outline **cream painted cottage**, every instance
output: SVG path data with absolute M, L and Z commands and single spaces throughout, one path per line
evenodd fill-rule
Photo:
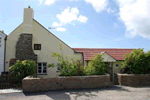
M 57 67 L 52 68 L 48 68 L 47 65 L 53 63 L 57 64 L 58 62 L 57 60 L 51 57 L 52 53 L 50 52 L 56 52 L 61 53 L 59 45 L 60 44 L 62 45 L 63 55 L 73 57 L 82 61 L 85 66 L 86 66 L 91 59 L 91 57 L 94 57 L 96 53 L 97 54 L 103 53 L 103 57 L 105 62 L 109 62 L 108 63 L 112 69 L 112 74 L 120 71 L 118 67 L 121 61 L 123 61 L 123 55 L 127 53 L 131 53 L 131 49 L 101 49 L 81 48 L 72 48 L 70 47 L 58 38 L 45 28 L 38 22 L 34 19 L 34 12 L 32 8 L 29 7 L 24 9 L 24 15 L 23 22 L 13 31 L 9 34 L 6 43 L 6 59 L 5 63 L 6 65 L 5 70 L 9 72 L 9 66 L 13 65 L 14 64 L 16 60 L 24 60 L 28 59 L 29 60 L 33 60 L 37 62 L 37 73 L 39 77 L 55 77 L 59 76 L 59 72 L 57 72 Z
M 64 56 L 70 55 L 68 56 L 73 57 L 82 61 L 83 63 L 83 57 L 82 53 L 78 53 L 76 52 L 70 47 L 58 38 L 45 28 L 39 23 L 34 19 L 34 13 L 33 9 L 29 7 L 24 9 L 24 15 L 23 22 L 14 30 L 9 34 L 7 39 L 6 46 L 6 65 L 5 70 L 8 71 L 10 66 L 14 64 L 16 60 L 26 60 L 26 59 L 35 61 L 36 63 L 37 61 L 37 72 L 38 76 L 45 77 L 55 77 L 59 75 L 59 74 L 57 71 L 56 73 L 57 67 L 53 68 L 47 68 L 47 65 L 53 63 L 57 64 L 58 62 L 57 60 L 51 57 L 52 53 L 50 52 L 56 52 L 61 53 L 59 45 L 60 44 L 62 45 L 63 53 Z

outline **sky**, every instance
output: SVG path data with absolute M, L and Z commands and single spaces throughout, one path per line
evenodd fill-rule
M 18 26 L 23 22 L 23 10 L 29 6 L 34 9 L 34 19 L 41 23 L 47 30 L 50 26 L 52 28 L 48 30 L 60 39 L 73 48 L 131 48 L 135 49 L 140 48 L 144 48 L 144 52 L 150 50 L 150 0 L 0 0 L 0 30 L 4 30 L 4 32 L 8 35 Z

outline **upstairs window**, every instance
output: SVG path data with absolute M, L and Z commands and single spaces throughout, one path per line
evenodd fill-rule
M 41 50 L 41 44 L 34 44 L 34 50 Z

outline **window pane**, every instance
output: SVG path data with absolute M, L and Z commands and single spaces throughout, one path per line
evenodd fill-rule
M 46 63 L 43 63 L 43 66 L 46 66 Z
M 35 47 L 34 49 L 37 50 L 37 45 L 35 44 L 34 48 Z
M 38 70 L 38 73 L 41 73 L 41 70 Z
M 46 71 L 46 67 L 43 67 L 43 71 L 45 69 Z
M 38 50 L 41 50 L 41 46 L 42 45 L 38 44 Z
M 60 70 L 59 66 L 58 65 L 57 70 Z
M 41 69 L 41 67 L 38 67 L 38 69 Z
M 38 66 L 41 66 L 41 63 L 38 63 Z
M 61 64 L 57 63 L 57 70 L 60 70 L 59 65 Z
M 64 68 L 64 66 L 61 66 L 61 68 Z
M 46 70 L 43 70 L 43 73 L 46 73 Z

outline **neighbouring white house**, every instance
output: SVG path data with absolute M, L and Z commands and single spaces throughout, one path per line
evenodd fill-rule
M 5 31 L 0 31 L 0 76 L 2 71 L 3 73 L 5 70 L 5 57 L 6 45 L 5 46 L 6 42 L 7 36 L 4 32 Z
M 34 12 L 32 8 L 28 7 L 29 8 L 24 8 L 23 21 L 21 24 L 8 35 L 6 43 L 6 52 L 5 71 L 9 71 L 9 67 L 14 64 L 16 60 L 32 60 L 36 62 L 37 62 L 37 75 L 40 77 L 45 77 L 43 78 L 52 77 L 56 77 L 60 74 L 57 70 L 59 69 L 56 67 L 52 68 L 48 68 L 47 65 L 53 63 L 56 65 L 58 64 L 58 60 L 52 57 L 51 58 L 52 52 L 62 53 L 61 52 L 59 45 L 60 44 L 62 45 L 63 55 L 64 56 L 68 56 L 73 57 L 82 61 L 82 63 L 86 66 L 91 59 L 91 57 L 93 57 L 97 54 L 101 54 L 103 53 L 104 62 L 106 62 L 110 65 L 111 69 L 111 73 L 112 77 L 114 72 L 115 73 L 119 72 L 119 68 L 118 67 L 120 63 L 124 60 L 123 57 L 126 53 L 131 53 L 132 49 L 116 49 L 118 48 L 111 49 L 107 49 L 99 48 L 95 49 L 89 48 L 72 48 L 66 44 L 48 30 L 37 21 L 34 18 Z

